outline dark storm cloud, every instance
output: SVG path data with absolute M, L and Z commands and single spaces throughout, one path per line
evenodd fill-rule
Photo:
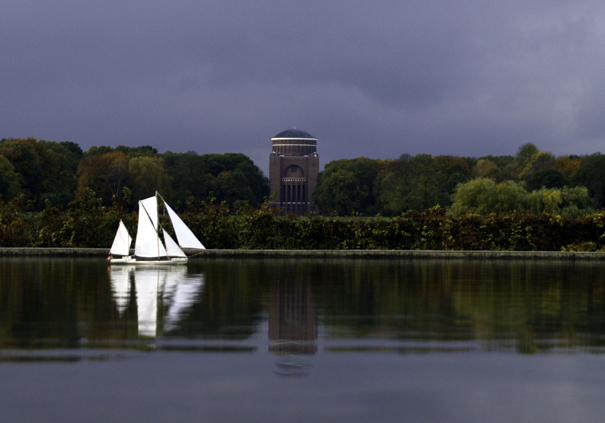
M 605 8 L 597 1 L 509 1 L 505 2 L 463 1 L 319 1 L 297 2 L 271 1 L 62 1 L 9 1 L 0 14 L 0 96 L 0 137 L 25 137 L 76 141 L 86 149 L 91 145 L 150 144 L 163 151 L 242 152 L 251 156 L 261 167 L 266 168 L 271 136 L 294 125 L 318 137 L 321 161 L 358 156 L 393 158 L 404 152 L 459 155 L 514 154 L 520 144 L 531 142 L 556 154 L 599 152 L 605 133 L 602 117 Z

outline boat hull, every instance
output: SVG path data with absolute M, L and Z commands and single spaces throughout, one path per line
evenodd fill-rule
M 125 256 L 117 258 L 112 257 L 108 257 L 108 261 L 113 265 L 139 265 L 143 266 L 148 265 L 178 265 L 187 264 L 188 258 L 173 258 L 161 260 L 142 260 L 138 259 L 134 256 Z

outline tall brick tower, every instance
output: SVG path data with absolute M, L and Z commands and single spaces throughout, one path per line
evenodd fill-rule
M 319 158 L 316 147 L 317 139 L 306 132 L 293 128 L 281 132 L 271 139 L 272 143 L 272 152 L 270 156 L 270 163 L 269 174 L 271 193 L 277 195 L 271 204 L 289 213 L 300 215 L 306 214 L 314 209 L 311 198 L 311 194 L 315 188 L 319 169 Z

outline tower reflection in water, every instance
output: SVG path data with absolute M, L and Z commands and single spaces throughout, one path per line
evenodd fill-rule
M 271 290 L 269 309 L 269 351 L 279 356 L 277 364 L 279 370 L 275 373 L 280 375 L 297 376 L 302 376 L 306 374 L 310 365 L 302 360 L 302 356 L 315 354 L 317 350 L 317 316 L 309 284 L 297 281 L 282 281 L 274 283 Z
M 126 265 L 124 266 L 112 266 L 110 270 L 110 278 L 116 304 L 120 315 L 124 313 L 129 305 L 134 302 L 137 311 L 138 333 L 139 337 L 154 338 L 175 329 L 186 312 L 198 299 L 204 284 L 203 275 L 187 275 L 187 268 L 183 266 L 169 267 L 139 267 Z

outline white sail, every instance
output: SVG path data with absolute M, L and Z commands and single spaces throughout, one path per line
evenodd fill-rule
M 167 254 L 170 257 L 181 257 L 186 258 L 187 256 L 173 239 L 169 235 L 162 227 Z
M 167 210 L 173 226 L 177 239 L 178 243 L 181 248 L 202 249 L 206 249 L 203 245 L 186 225 L 168 204 L 164 203 Z
M 137 269 L 135 273 L 135 285 L 137 300 L 138 330 L 139 335 L 150 337 L 157 337 L 158 287 L 160 281 L 161 269 L 144 268 L 142 269 Z
M 157 205 L 157 201 L 156 196 L 139 201 L 139 210 L 137 235 L 135 243 L 135 256 L 147 258 L 158 258 L 167 256 L 166 250 L 158 235 L 157 228 L 158 224 Z
M 124 224 L 122 220 L 120 220 L 118 229 L 111 248 L 110 250 L 110 254 L 115 255 L 120 255 L 125 256 L 129 255 L 130 246 L 132 242 L 132 239 L 129 234 L 127 229 Z
M 157 230 L 158 226 L 158 205 L 157 196 L 153 196 L 139 201 L 139 213 L 141 213 L 140 206 L 142 204 L 145 211 L 152 223 L 154 228 Z

